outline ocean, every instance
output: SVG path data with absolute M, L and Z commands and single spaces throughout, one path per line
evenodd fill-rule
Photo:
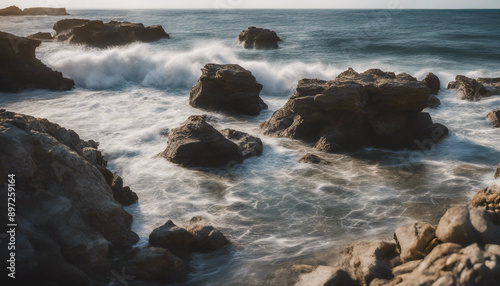
M 75 80 L 76 88 L 67 92 L 27 91 L 15 94 L 0 94 L 0 108 L 44 118 L 76 131 L 82 138 L 98 141 L 113 172 L 122 176 L 125 184 L 139 195 L 139 203 L 126 208 L 134 217 L 133 230 L 141 236 L 138 247 L 147 245 L 150 232 L 170 219 L 180 225 L 196 215 L 204 215 L 231 240 L 233 246 L 221 252 L 192 256 L 190 280 L 182 285 L 262 285 L 276 269 L 288 262 L 301 259 L 323 259 L 325 252 L 355 239 L 368 238 L 390 238 L 397 227 L 413 221 L 436 223 L 449 206 L 466 203 L 475 192 L 493 182 L 493 174 L 500 160 L 500 135 L 485 118 L 487 113 L 500 107 L 500 96 L 473 102 L 461 100 L 456 90 L 446 90 L 446 84 L 459 74 L 471 77 L 500 77 L 500 10 L 223 10 L 68 10 L 71 16 L 61 17 L 35 16 L 0 18 L 0 30 L 22 36 L 40 32 L 53 32 L 52 25 L 61 18 L 75 18 L 128 21 L 163 26 L 171 38 L 152 43 L 141 43 L 101 50 L 58 42 L 44 42 L 37 50 L 37 57 L 50 67 Z M 265 136 L 257 127 L 286 102 L 301 78 L 333 79 L 349 67 L 361 72 L 370 68 L 409 73 L 421 80 L 431 71 L 440 77 L 442 88 L 438 96 L 442 103 L 439 108 L 427 110 L 435 121 L 450 128 L 450 137 L 430 150 L 392 151 L 371 148 L 354 153 L 325 155 L 333 164 L 328 166 L 297 163 L 301 156 L 315 150 L 309 144 L 289 139 Z M 233 128 L 260 137 L 264 143 L 264 153 L 233 168 L 207 169 L 185 169 L 156 156 L 167 146 L 166 131 L 181 125 L 190 115 L 208 114 L 216 118 L 216 129 Z M 207 63 L 238 64 L 251 71 L 264 87 L 260 95 L 270 108 L 256 117 L 227 115 L 192 108 L 188 103 L 189 91 L 201 74 L 200 69 Z M 238 33 L 251 25 L 275 30 L 282 40 L 278 50 L 245 50 L 237 42 Z

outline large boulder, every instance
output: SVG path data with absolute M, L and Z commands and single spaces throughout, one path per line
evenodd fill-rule
M 189 224 L 186 229 L 192 236 L 191 245 L 191 249 L 196 252 L 206 253 L 214 251 L 219 249 L 229 244 L 229 242 L 225 236 L 221 232 L 210 225 L 207 219 L 201 216 L 194 216 L 189 222 Z
M 167 283 L 180 282 L 185 280 L 189 271 L 189 267 L 187 262 L 172 254 L 168 249 L 155 247 L 148 247 L 141 250 L 133 259 L 125 269 L 133 277 L 155 285 L 159 282 Z
M 448 209 L 446 213 L 442 216 L 436 229 L 436 236 L 440 241 L 453 243 L 465 245 L 472 243 L 477 240 L 478 234 L 471 222 L 469 209 L 463 205 L 459 207 L 455 207 Z
M 500 109 L 496 109 L 487 114 L 486 118 L 492 122 L 493 128 L 500 128 Z
M 278 42 L 281 40 L 274 31 L 267 29 L 252 27 L 247 28 L 249 29 L 241 31 L 238 37 L 239 42 L 243 44 L 246 49 L 278 49 Z
M 398 250 L 399 250 L 401 259 L 403 263 L 413 260 L 423 259 L 433 248 L 433 242 L 435 242 L 435 227 L 430 224 L 418 222 L 409 225 L 403 226 L 397 229 L 394 235 Z
M 74 81 L 63 77 L 62 73 L 54 71 L 46 66 L 39 60 L 35 57 L 35 49 L 42 43 L 39 41 L 17 36 L 4 32 L 0 32 L 0 92 L 17 92 L 23 89 L 33 88 L 37 88 L 53 90 L 68 90 L 72 89 L 74 85 Z
M 149 236 L 149 242 L 152 246 L 165 248 L 170 250 L 171 252 L 180 257 L 185 257 L 189 255 L 191 251 L 190 247 L 193 236 L 184 228 L 180 227 L 176 225 L 169 219 L 164 225 L 153 230 Z
M 66 19 L 58 22 L 53 26 L 56 31 L 55 38 L 62 41 L 67 41 L 74 44 L 85 44 L 93 47 L 104 48 L 112 46 L 119 46 L 129 44 L 135 42 L 152 42 L 162 39 L 169 38 L 169 36 L 160 25 L 146 27 L 141 23 L 136 23 L 113 21 L 105 23 L 99 20 L 92 21 L 81 19 Z
M 29 280 L 40 281 L 55 285 L 68 284 L 83 285 L 94 279 L 101 279 L 110 273 L 110 262 L 120 249 L 129 249 L 140 239 L 131 229 L 133 219 L 113 197 L 113 191 L 101 172 L 105 167 L 92 160 L 87 160 L 84 154 L 84 148 L 93 148 L 96 154 L 100 152 L 94 148 L 97 144 L 92 141 L 81 140 L 77 134 L 47 120 L 0 110 L 0 175 L 6 179 L 8 174 L 12 174 L 11 182 L 15 187 L 16 207 L 17 211 L 15 221 L 18 225 L 16 238 L 23 246 L 16 249 L 17 275 Z M 7 180 L 2 180 L 2 200 L 7 201 Z
M 329 152 L 352 151 L 371 146 L 392 149 L 427 149 L 440 142 L 448 135 L 448 129 L 440 124 L 434 124 L 429 114 L 420 111 L 429 106 L 430 90 L 425 84 L 406 74 L 397 75 L 376 69 L 372 69 L 360 74 L 350 68 L 338 76 L 335 80 L 327 81 L 315 79 L 304 79 L 299 82 L 295 92 L 284 106 L 273 114 L 271 118 L 261 124 L 261 128 L 265 130 L 265 134 L 315 142 L 318 150 Z
M 439 78 L 434 74 L 432 73 L 430 73 L 424 78 L 423 83 L 428 86 L 432 95 L 437 95 L 441 87 L 441 83 Z
M 238 65 L 234 64 L 218 65 L 220 64 L 206 64 L 202 69 L 202 74 L 195 85 L 191 89 L 189 102 L 191 106 L 208 110 L 229 112 L 237 114 L 250 115 L 258 115 L 263 109 L 267 109 L 267 106 L 259 96 L 259 94 L 263 87 L 262 85 L 258 83 L 252 73 Z
M 461 94 L 462 98 L 471 101 L 477 101 L 484 97 L 489 97 L 493 95 L 500 95 L 500 78 L 486 78 L 472 79 L 462 75 L 457 75 L 454 81 L 450 82 L 448 85 L 448 89 L 454 89 L 458 90 Z
M 190 116 L 183 126 L 173 129 L 168 136 L 168 144 L 166 149 L 160 155 L 169 161 L 187 167 L 218 167 L 231 165 L 236 163 L 240 163 L 246 158 L 257 155 L 262 154 L 262 142 L 257 138 L 244 133 L 232 130 L 223 130 L 224 134 L 218 131 L 207 122 L 206 116 Z

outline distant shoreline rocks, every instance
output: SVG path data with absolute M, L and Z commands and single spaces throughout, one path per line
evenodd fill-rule
M 326 152 L 334 152 L 354 151 L 367 147 L 375 147 L 389 149 L 424 149 L 442 141 L 448 134 L 448 130 L 445 126 L 433 122 L 429 114 L 421 111 L 427 107 L 433 105 L 429 87 L 424 83 L 407 74 L 401 74 L 397 75 L 391 72 L 384 72 L 378 69 L 371 69 L 360 74 L 350 68 L 338 76 L 335 80 L 327 81 L 316 79 L 304 79 L 299 82 L 295 92 L 284 106 L 273 114 L 271 118 L 260 125 L 266 135 L 291 138 L 315 143 L 315 149 Z
M 23 10 L 22 10 L 16 6 L 9 6 L 9 7 L 2 9 L 0 9 L 0 16 L 28 16 L 41 15 L 56 16 L 60 16 L 71 15 L 69 14 L 68 14 L 65 8 L 53 8 L 43 7 L 27 8 Z
M 112 20 L 108 23 L 98 20 L 74 19 L 65 19 L 57 22 L 52 28 L 57 32 L 54 36 L 56 40 L 68 42 L 72 44 L 84 44 L 93 47 L 102 48 L 125 45 L 135 42 L 152 42 L 169 38 L 169 36 L 162 27 L 159 25 L 145 27 L 142 23 L 121 22 Z
M 279 48 L 278 44 L 281 40 L 274 31 L 268 29 L 253 27 L 253 26 L 239 33 L 238 39 L 241 44 L 243 44 L 244 48 L 249 49 L 277 49 Z

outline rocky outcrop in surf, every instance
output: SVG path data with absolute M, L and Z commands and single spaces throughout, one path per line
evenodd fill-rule
M 38 15 L 59 16 L 70 15 L 66 12 L 66 8 L 53 8 L 43 7 L 27 8 L 23 10 L 22 10 L 16 6 L 9 6 L 9 7 L 2 9 L 0 9 L 0 16 L 17 16 Z
M 498 110 L 494 110 L 487 114 L 486 118 L 492 122 L 493 128 L 500 128 L 500 109 L 496 109 Z
M 136 23 L 113 21 L 106 23 L 100 20 L 70 19 L 66 19 L 57 22 L 53 27 L 56 32 L 55 39 L 62 41 L 66 41 L 73 44 L 83 44 L 94 47 L 102 48 L 125 45 L 135 42 L 153 42 L 170 37 L 160 25 L 146 27 L 141 23 Z
M 53 40 L 53 38 L 51 34 L 46 32 L 39 32 L 28 36 L 27 38 L 41 41 L 48 41 Z
M 424 78 L 423 83 L 428 86 L 432 95 L 437 95 L 441 87 L 441 83 L 439 78 L 434 74 L 432 73 L 430 73 Z
M 473 101 L 477 101 L 484 97 L 489 97 L 493 95 L 500 95 L 500 78 L 484 78 L 472 79 L 462 75 L 457 75 L 454 81 L 450 82 L 448 85 L 448 89 L 455 89 L 459 91 L 462 99 Z
M 23 89 L 31 89 L 29 88 L 56 90 L 71 90 L 74 86 L 74 81 L 63 77 L 62 73 L 54 71 L 46 66 L 39 60 L 35 57 L 35 50 L 41 43 L 40 41 L 17 36 L 4 32 L 0 32 L 0 92 L 17 92 Z
M 441 142 L 448 134 L 448 130 L 445 126 L 433 122 L 429 114 L 421 111 L 430 105 L 430 90 L 428 86 L 407 74 L 396 75 L 391 72 L 384 72 L 378 69 L 372 69 L 360 74 L 350 68 L 338 76 L 335 80 L 326 81 L 315 79 L 304 79 L 299 82 L 295 92 L 284 106 L 273 114 L 271 118 L 260 125 L 267 135 L 297 139 L 314 142 L 316 149 L 327 152 L 353 151 L 366 147 L 375 147 L 391 149 L 426 149 L 437 143 Z
M 249 29 L 241 31 L 238 37 L 239 42 L 247 49 L 278 49 L 278 42 L 281 40 L 274 31 L 267 29 L 252 27 L 247 28 Z
M 245 133 L 229 129 L 219 132 L 207 122 L 207 116 L 190 116 L 183 126 L 173 129 L 168 136 L 168 143 L 167 148 L 160 155 L 171 162 L 187 167 L 214 167 L 229 166 L 234 164 L 241 163 L 244 159 L 261 154 L 263 149 L 262 142 L 257 138 L 249 135 Z
M 442 217 L 437 225 L 419 222 L 412 223 L 398 228 L 394 234 L 394 241 L 371 240 L 355 241 L 335 251 L 339 255 L 339 259 L 333 259 L 329 264 L 316 267 L 311 265 L 295 264 L 287 271 L 279 270 L 288 275 L 289 285 L 355 285 L 495 285 L 500 283 L 500 207 L 497 203 L 500 199 L 500 189 L 498 185 L 493 185 L 478 192 L 468 206 L 451 207 Z
M 238 65 L 234 64 L 218 65 L 220 64 L 206 64 L 202 69 L 202 74 L 195 85 L 191 88 L 190 95 L 190 105 L 197 108 L 201 108 L 206 110 L 219 111 L 245 115 L 258 115 L 263 109 L 267 109 L 267 106 L 259 96 L 259 94 L 263 87 L 262 85 L 258 83 L 252 73 Z

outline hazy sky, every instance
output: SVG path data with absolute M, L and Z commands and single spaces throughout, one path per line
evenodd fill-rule
M 238 9 L 249 8 L 369 8 L 385 9 L 390 8 L 410 9 L 413 8 L 428 8 L 432 9 L 441 8 L 448 8 L 452 9 L 459 8 L 500 8 L 500 0 L 0 0 L 0 7 L 4 7 L 14 5 L 24 8 L 29 7 L 56 7 L 77 8 L 117 8 L 121 9 L 140 8 L 146 9 L 151 8 L 172 8 L 223 9 L 234 8 Z

